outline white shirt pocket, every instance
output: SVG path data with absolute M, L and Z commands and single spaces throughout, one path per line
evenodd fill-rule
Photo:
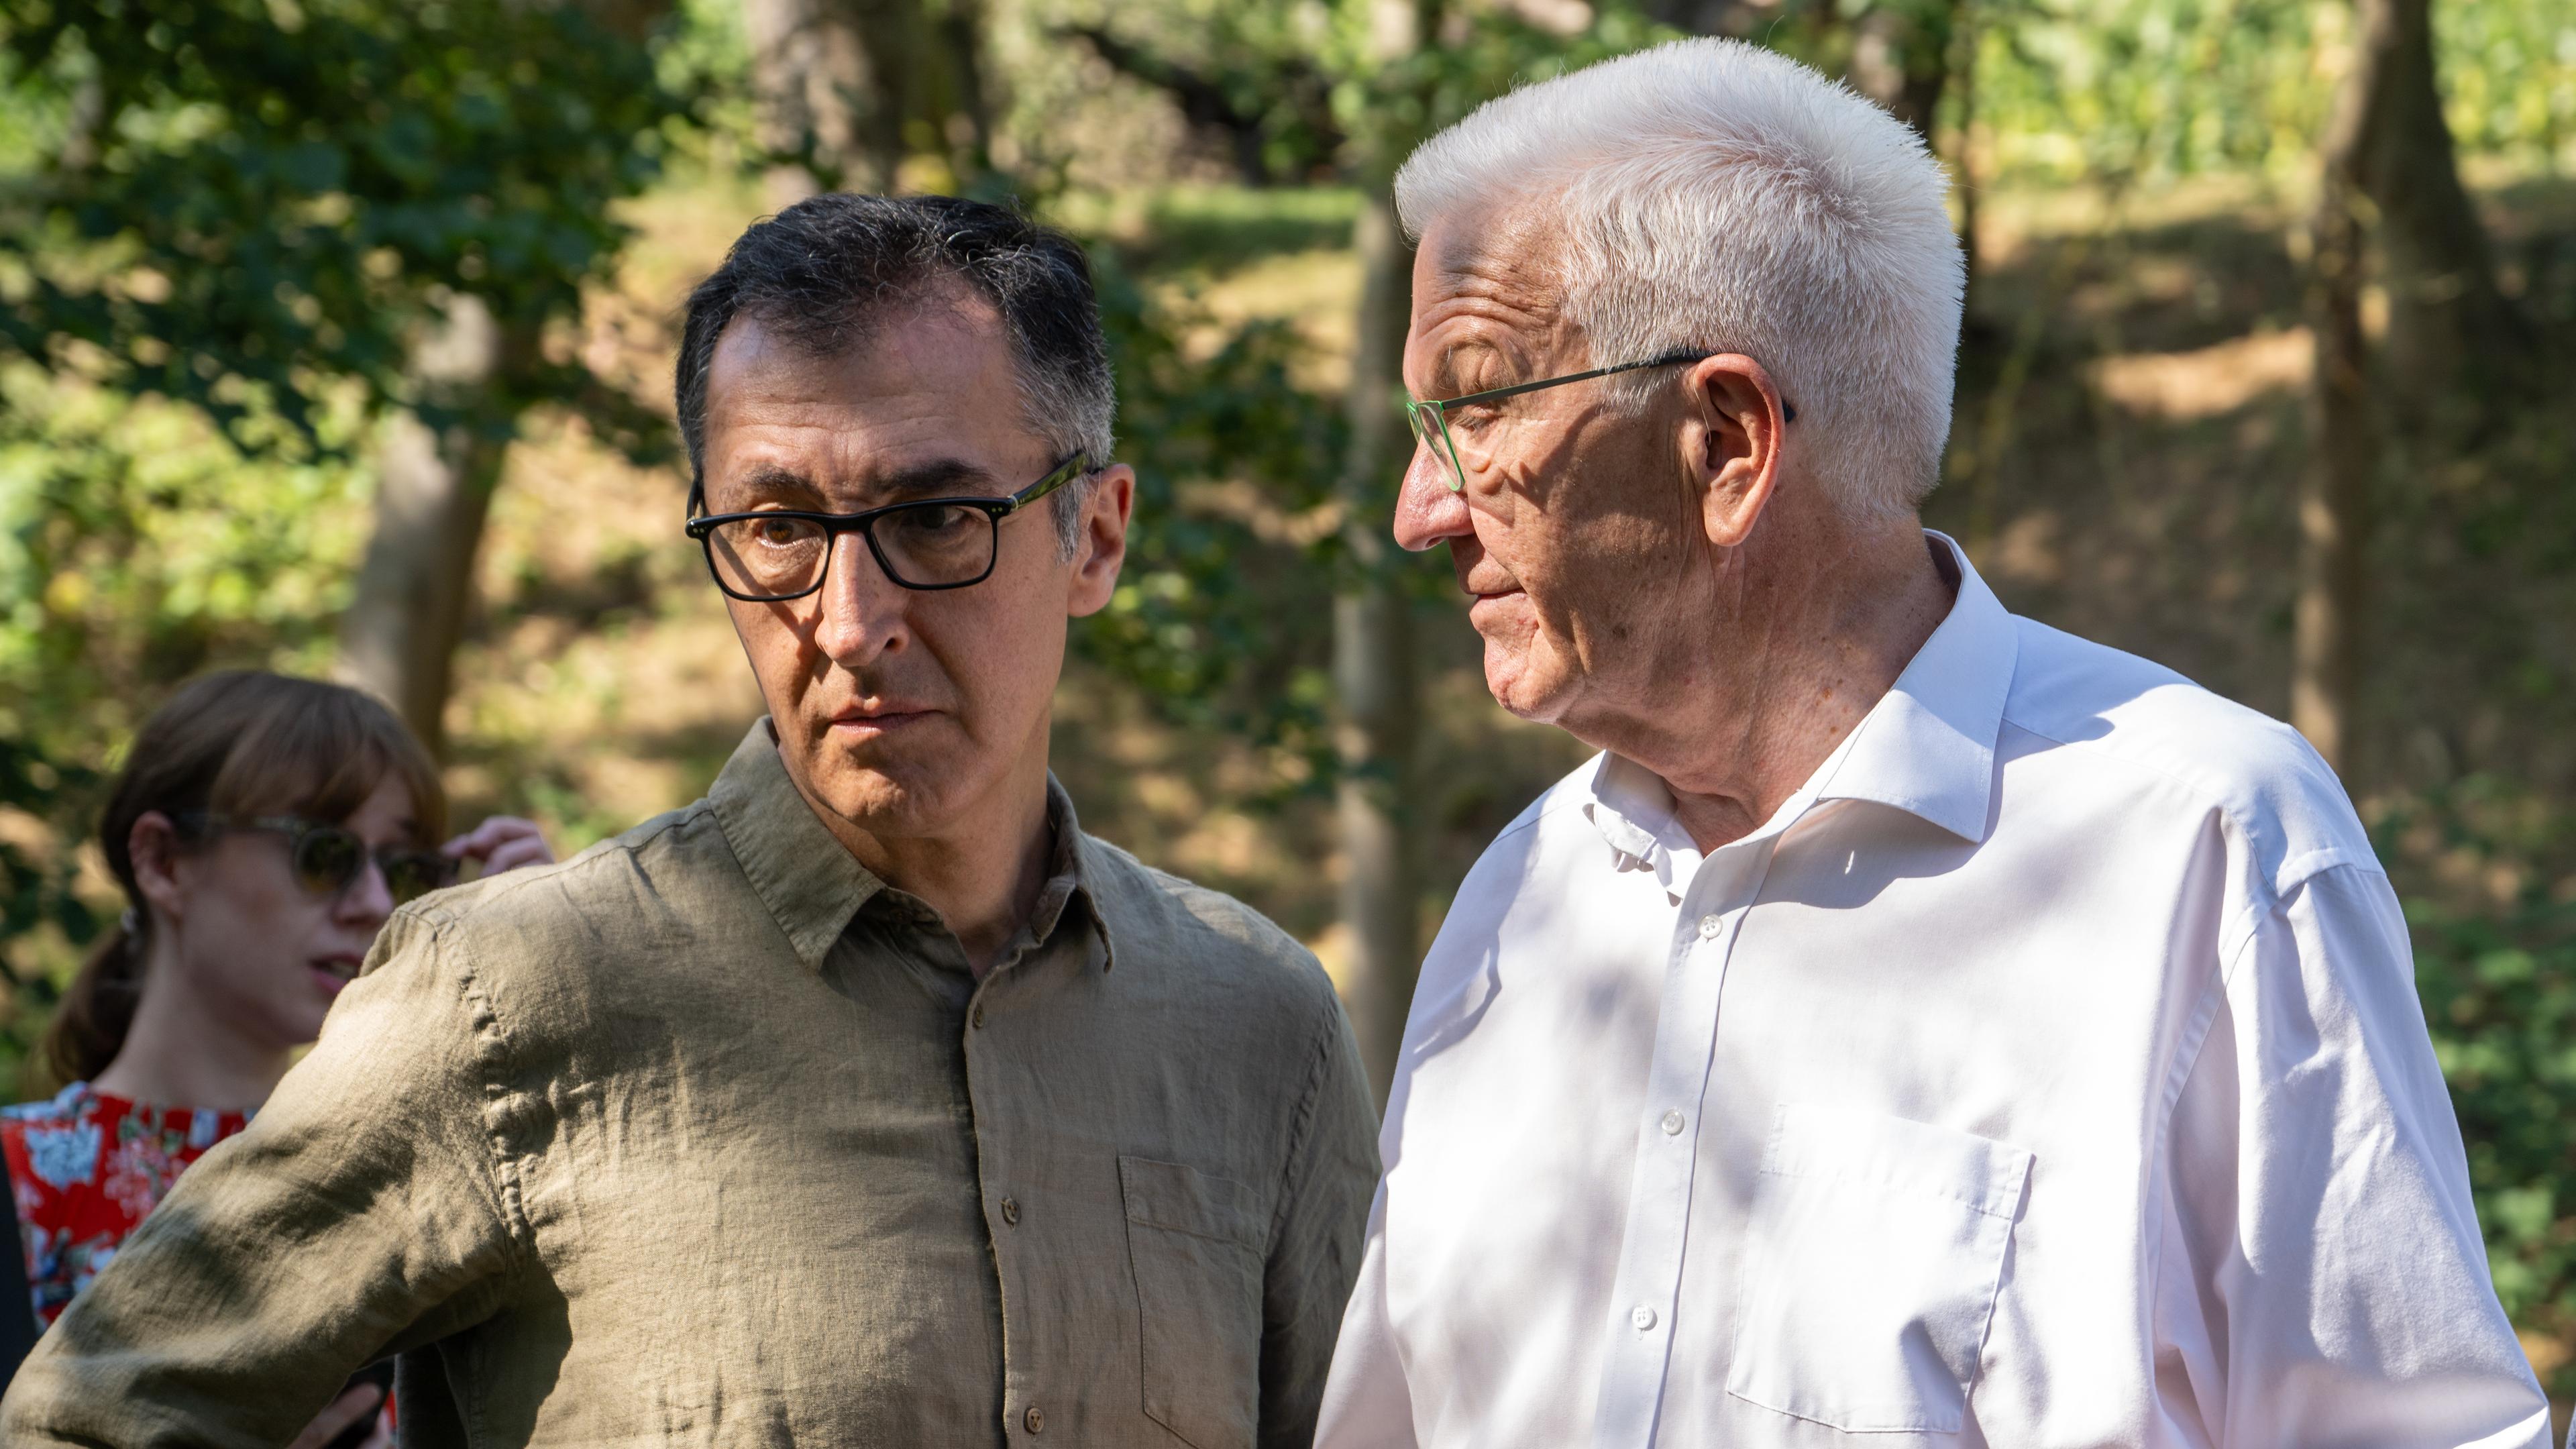
M 1726 1389 L 1737 1400 L 1849 1432 L 1954 1434 L 1960 1430 L 2033 1157 L 2016 1146 L 1956 1130 L 1846 1108 L 1780 1103 L 1756 1185 L 1741 1270 L 1735 1344 Z

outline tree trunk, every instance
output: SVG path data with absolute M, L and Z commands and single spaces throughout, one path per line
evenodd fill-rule
M 1882 0 L 1856 21 L 1849 79 L 1854 86 L 1932 142 L 1939 104 L 1947 82 L 1953 32 L 1962 0 Z
M 1412 820 L 1414 746 L 1420 710 L 1407 599 L 1390 573 L 1389 505 L 1410 441 L 1394 399 L 1400 395 L 1402 346 L 1408 320 L 1411 259 L 1384 185 L 1371 185 L 1355 238 L 1363 268 L 1363 294 L 1347 404 L 1351 426 L 1350 454 L 1340 489 L 1352 581 L 1335 599 L 1334 671 L 1338 704 L 1339 814 L 1345 870 L 1340 902 L 1348 941 L 1347 1002 L 1365 1063 L 1382 1105 L 1391 1081 L 1418 965 L 1419 870 Z
M 2534 330 L 2497 288 L 2488 242 L 2459 177 L 2437 87 L 2429 0 L 2356 0 L 2357 42 L 2352 74 L 2345 81 L 2345 102 L 2356 107 L 2349 165 L 2351 185 L 2373 206 L 2390 302 L 2388 350 L 2392 376 L 2410 396 L 2409 415 L 2440 396 L 2476 400 L 2527 389 Z
M 436 427 L 416 413 L 392 418 L 382 454 L 375 530 L 359 574 L 355 598 L 342 622 L 340 676 L 391 703 L 435 757 L 444 755 L 443 716 L 451 685 L 452 662 L 472 606 L 474 566 L 489 503 L 507 451 L 507 406 L 495 394 L 536 361 L 534 331 L 500 326 L 481 299 L 465 294 L 451 300 L 445 324 L 418 348 L 413 369 L 424 396 L 451 414 Z
M 856 128 L 859 140 L 888 190 L 894 189 L 905 157 L 924 150 L 945 152 L 945 136 L 937 134 L 945 117 L 933 100 L 941 91 L 941 74 L 945 60 L 921 0 L 838 0 L 841 12 L 855 29 L 865 62 L 870 92 Z M 928 131 L 916 129 L 916 123 L 926 123 Z
M 1958 98 L 1952 169 L 1959 202 L 1961 248 L 1966 288 L 1973 293 L 1981 270 L 1979 236 L 1982 187 L 1975 172 L 1974 135 L 1980 38 L 1974 9 L 1960 15 L 1954 34 L 1951 83 Z M 1963 306 L 1963 326 L 1970 320 Z
M 1774 7 L 1759 0 L 1646 0 L 1640 9 L 1651 20 L 1692 34 L 1749 39 L 1782 18 Z
M 2309 408 L 2310 447 L 2299 500 L 2300 545 L 2291 696 L 2291 721 L 2348 782 L 2357 774 L 2361 638 L 2367 601 L 2366 560 L 2371 522 L 2370 496 L 2375 450 L 2360 300 L 2364 259 L 2358 176 L 2374 90 L 2359 66 L 2341 92 L 2323 144 L 2321 192 L 2313 223 L 2308 305 L 2315 349 Z
M 742 0 L 745 29 L 750 49 L 757 118 L 755 140 L 773 160 L 764 178 L 770 208 L 781 209 L 826 187 L 852 184 L 847 175 L 857 138 L 853 104 L 865 72 L 854 29 L 826 10 L 825 0 Z
M 620 37 L 639 43 L 644 42 L 655 28 L 667 19 L 672 7 L 672 0 L 583 0 L 582 9 L 592 18 Z
M 1243 104 L 1217 80 L 1123 39 L 1102 25 L 1073 25 L 1060 28 L 1057 34 L 1082 40 L 1105 63 L 1119 73 L 1164 91 L 1179 109 L 1185 122 L 1203 133 L 1221 138 L 1231 153 L 1239 181 L 1248 188 L 1265 188 L 1274 182 L 1267 155 L 1267 124 L 1260 106 Z
M 953 118 L 964 123 L 965 136 L 958 136 L 955 124 L 949 126 L 953 168 L 962 186 L 970 188 L 993 174 L 993 118 L 983 46 L 988 21 L 981 0 L 950 0 L 939 27 L 951 85 L 949 103 Z

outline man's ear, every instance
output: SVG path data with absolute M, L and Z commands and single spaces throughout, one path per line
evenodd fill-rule
M 1711 544 L 1732 548 L 1745 542 L 1780 481 L 1784 457 L 1786 407 L 1766 369 L 1751 357 L 1732 353 L 1710 357 L 1688 367 L 1682 381 L 1691 414 L 1683 436 L 1692 472 L 1699 487 L 1703 527 Z
M 1135 474 L 1127 464 L 1112 464 L 1097 477 L 1085 500 L 1080 533 L 1075 549 L 1068 599 L 1068 615 L 1083 618 L 1104 609 L 1113 595 L 1126 553 L 1126 536 L 1134 502 Z

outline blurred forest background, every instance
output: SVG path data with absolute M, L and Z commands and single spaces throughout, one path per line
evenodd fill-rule
M 1254 903 L 1317 947 L 1383 1066 L 1418 952 L 1483 842 L 1582 752 L 1493 708 L 1442 558 L 1409 559 L 1381 542 L 1407 436 L 1391 405 L 1406 256 L 1384 210 L 1384 181 L 1411 142 L 1511 84 L 1683 33 L 1742 36 L 1841 74 L 1923 131 L 1950 170 L 1973 277 L 1948 478 L 1929 506 L 2016 610 L 2151 657 L 2307 730 L 2342 770 L 2410 907 L 2427 1012 L 2462 1119 L 2500 1291 L 2555 1392 L 2576 1392 L 2576 65 L 2576 13 L 2562 0 L 866 0 L 0 0 L 0 1061 L 16 1095 L 43 1089 L 24 1057 L 73 962 L 117 904 L 85 834 L 136 724 L 193 672 L 246 663 L 359 680 L 395 702 L 442 754 L 460 813 L 527 812 L 568 852 L 697 796 L 760 706 L 690 544 L 666 396 L 678 301 L 751 219 L 825 186 L 1010 195 L 1092 244 L 1121 377 L 1123 449 L 1143 477 L 1137 550 L 1110 613 L 1081 625 L 1057 720 L 1058 765 L 1093 830 Z

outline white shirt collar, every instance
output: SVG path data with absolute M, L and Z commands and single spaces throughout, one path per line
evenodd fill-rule
M 1784 827 L 1812 804 L 1835 800 L 1868 800 L 1901 809 L 1966 840 L 1983 842 L 1989 830 L 1995 749 L 2019 649 L 2012 619 L 1951 537 L 1926 529 L 1926 537 L 1954 557 L 1961 582 L 1952 608 L 1888 691 L 1768 826 Z M 1669 787 L 1645 767 L 1614 754 L 1604 754 L 1584 811 L 1619 856 L 1621 869 L 1652 869 L 1669 891 L 1695 869 L 1701 853 L 1673 815 Z
M 1951 553 L 1961 578 L 1953 608 L 1862 722 L 1849 749 L 1819 772 L 1818 800 L 1869 800 L 1899 808 L 1966 840 L 1982 843 L 1989 832 L 1995 749 L 2017 661 L 2018 640 L 2014 622 L 1953 539 L 1927 529 L 1927 537 Z
M 1651 870 L 1669 893 L 1676 893 L 1695 871 L 1701 857 L 1694 841 L 1674 816 L 1671 793 L 1663 780 L 1641 765 L 1616 754 L 1605 752 L 1591 782 L 1592 799 L 1582 808 L 1613 849 L 1616 870 Z

